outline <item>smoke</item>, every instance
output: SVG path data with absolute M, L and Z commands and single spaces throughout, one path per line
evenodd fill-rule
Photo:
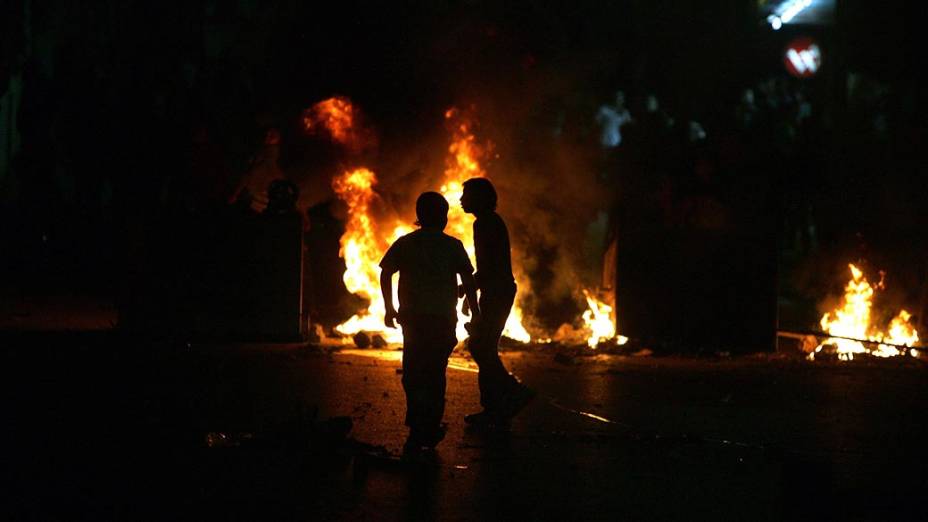
M 488 170 L 489 176 L 496 182 L 500 195 L 500 212 L 510 225 L 515 261 L 527 274 L 532 284 L 533 315 L 551 327 L 563 322 L 571 322 L 585 306 L 581 293 L 581 288 L 597 288 L 600 282 L 599 266 L 604 247 L 602 238 L 595 226 L 599 213 L 608 207 L 608 189 L 597 182 L 595 163 L 584 148 L 569 145 L 543 133 L 548 129 L 531 132 L 531 144 L 517 138 L 500 143 L 500 149 L 519 151 L 518 146 L 529 147 L 528 155 L 523 149 L 519 155 L 501 156 Z

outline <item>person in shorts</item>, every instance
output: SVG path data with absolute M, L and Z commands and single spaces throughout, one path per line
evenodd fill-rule
M 449 205 L 440 193 L 426 192 L 417 197 L 416 208 L 419 229 L 396 240 L 387 251 L 380 263 L 381 270 L 380 283 L 386 309 L 385 325 L 394 329 L 399 321 L 403 332 L 403 373 L 402 382 L 406 396 L 407 408 L 405 423 L 410 430 L 404 453 L 433 449 L 444 438 L 445 426 L 441 423 L 444 411 L 447 366 L 450 355 L 457 343 L 455 332 L 457 319 L 458 276 L 471 303 L 476 303 L 476 287 L 471 263 L 461 241 L 444 233 Z M 399 311 L 393 307 L 392 275 L 399 271 L 398 299 Z M 479 305 L 471 308 L 473 320 L 479 320 Z

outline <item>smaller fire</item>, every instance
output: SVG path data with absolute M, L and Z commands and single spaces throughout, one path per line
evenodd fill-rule
M 354 108 L 348 99 L 340 97 L 334 97 L 319 102 L 304 112 L 303 117 L 304 128 L 310 132 L 317 132 L 324 128 L 331 135 L 334 140 L 340 143 L 347 143 L 353 131 L 354 121 Z
M 319 102 L 303 112 L 303 126 L 306 132 L 315 135 L 327 135 L 335 142 L 356 153 L 372 144 L 372 135 L 359 123 L 360 115 L 358 110 L 348 98 L 337 96 Z
M 918 333 L 909 322 L 911 315 L 908 311 L 902 309 L 890 323 L 886 332 L 882 331 L 871 324 L 871 313 L 875 289 L 884 289 L 884 283 L 882 277 L 875 287 L 871 285 L 857 265 L 849 264 L 852 278 L 845 287 L 845 294 L 839 308 L 825 314 L 820 321 L 821 326 L 824 331 L 836 337 L 826 339 L 809 356 L 810 360 L 827 345 L 834 345 L 841 360 L 852 360 L 855 354 L 867 353 L 879 357 L 890 357 L 904 354 L 898 346 L 912 347 L 918 342 Z M 853 339 L 872 341 L 878 345 L 874 350 L 861 342 Z M 917 356 L 917 350 L 909 350 L 910 355 Z
M 582 315 L 585 324 L 585 328 L 591 332 L 587 340 L 587 344 L 594 349 L 602 342 L 605 342 L 615 338 L 618 345 L 623 345 L 628 342 L 628 338 L 623 336 L 616 337 L 616 331 L 615 324 L 612 317 L 613 310 L 611 306 L 600 301 L 595 297 L 588 290 L 584 289 L 583 292 L 589 307 Z

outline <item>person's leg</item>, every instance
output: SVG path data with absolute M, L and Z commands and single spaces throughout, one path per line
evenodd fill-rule
M 424 322 L 414 317 L 404 317 L 402 325 L 403 335 L 403 353 L 402 362 L 403 372 L 401 381 L 406 395 L 406 410 L 405 423 L 412 431 L 421 426 L 423 422 L 425 406 L 424 405 L 426 394 L 422 383 L 423 367 L 426 363 L 423 359 L 429 351 L 426 344 Z
M 515 293 L 514 285 L 512 289 L 482 291 L 479 302 L 481 313 L 481 319 L 471 333 L 468 343 L 468 348 L 479 369 L 478 381 L 481 397 L 481 405 L 487 410 L 494 410 L 504 394 L 518 383 L 504 367 L 498 352 L 498 344 L 513 304 Z
M 444 409 L 447 361 L 456 343 L 453 321 L 432 317 L 404 318 L 403 386 L 406 393 L 407 405 L 406 425 L 410 427 L 410 443 L 422 446 L 433 446 L 439 442 L 444 434 L 441 425 Z

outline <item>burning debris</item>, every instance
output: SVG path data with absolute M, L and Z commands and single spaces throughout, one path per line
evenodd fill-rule
M 620 335 L 616 336 L 615 320 L 612 307 L 596 299 L 588 290 L 584 289 L 583 292 L 589 307 L 582 315 L 586 328 L 591 332 L 587 341 L 590 347 L 594 349 L 601 343 L 610 341 L 614 339 L 617 345 L 623 345 L 628 342 L 628 338 Z
M 883 272 L 878 283 L 873 287 L 857 266 L 848 264 L 852 277 L 845 287 L 845 292 L 839 307 L 825 314 L 820 321 L 822 329 L 832 336 L 817 346 L 808 356 L 812 360 L 827 347 L 833 347 L 840 360 L 853 360 L 855 354 L 867 354 L 879 357 L 891 357 L 907 353 L 917 357 L 920 353 L 910 347 L 918 345 L 918 333 L 910 323 L 911 314 L 903 309 L 892 319 L 887 328 L 882 330 L 873 323 L 872 310 L 875 291 L 884 289 Z

